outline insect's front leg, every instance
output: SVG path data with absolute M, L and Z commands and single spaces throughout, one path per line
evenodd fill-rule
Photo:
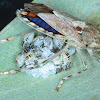
M 49 62 L 51 61 L 58 56 L 62 54 L 61 53 L 65 51 L 66 49 L 66 47 L 64 48 L 60 51 L 50 58 L 42 62 L 37 66 L 26 68 L 22 68 L 18 70 L 12 70 L 4 72 L 0 72 L 1 75 L 14 74 L 15 73 L 22 72 L 34 69 L 37 69 L 39 65 L 39 68 L 44 66 L 45 65 Z M 20 61 L 25 59 L 23 57 L 19 57 L 18 56 L 17 61 L 20 60 L 19 62 L 20 62 L 19 66 L 23 65 L 23 60 L 22 62 Z M 69 57 L 68 53 L 67 56 Z M 21 59 L 18 59 L 19 58 Z M 58 72 L 57 71 L 57 73 L 58 73 Z
M 84 55 L 83 54 L 80 49 L 77 49 L 77 51 L 79 54 L 80 58 L 82 62 L 82 64 L 84 68 L 85 71 L 88 67 L 87 66 L 87 64 L 86 59 Z
M 34 32 L 29 32 L 28 34 L 28 31 L 24 38 L 24 40 L 22 46 L 22 53 L 18 56 L 16 60 L 17 61 L 17 65 L 22 69 L 16 70 L 12 70 L 4 72 L 0 72 L 1 75 L 5 75 L 10 74 L 21 72 L 30 70 L 40 67 L 38 68 L 42 67 L 51 61 L 62 53 L 66 50 L 68 46 L 66 45 L 62 50 L 57 52 L 55 55 L 50 58 L 46 60 L 47 59 L 42 59 L 42 60 L 39 58 L 34 56 L 37 56 L 41 57 L 41 52 L 40 54 L 39 52 L 40 55 L 37 55 L 38 51 L 40 51 L 38 46 L 41 45 L 39 46 L 43 45 L 41 44 L 44 40 L 45 37 L 43 36 L 38 36 L 34 38 Z M 68 65 L 70 65 L 69 55 L 65 53 L 65 54 L 61 56 L 66 58 L 67 61 L 67 57 L 69 62 L 67 64 L 66 61 L 62 58 L 61 58 L 62 60 L 61 65 L 66 66 L 66 68 L 64 67 L 62 68 L 61 66 L 61 68 L 65 70 L 67 68 L 67 67 L 66 65 L 70 66 Z M 38 59 L 39 62 L 37 66 L 37 63 L 36 65 L 32 65 L 28 68 L 29 67 L 25 68 L 23 67 L 27 67 L 25 65 L 25 61 L 27 61 L 30 65 L 31 63 L 31 59 L 33 63 L 34 61 L 34 59 Z M 58 50 L 62 48 L 63 44 L 62 46 L 63 43 L 61 42 L 62 44 L 59 44 L 58 48 L 59 48 Z M 29 57 L 29 60 L 25 59 L 28 57 Z M 59 70 L 56 72 L 58 73 L 60 69 L 59 67 Z M 45 42 L 49 43 L 48 41 Z M 54 64 L 56 64 L 55 61 Z M 35 54 L 36 52 L 36 55 Z
M 85 69 L 83 70 L 70 75 L 63 77 L 59 83 L 56 89 L 55 90 L 59 91 L 59 89 L 62 85 L 64 81 L 69 79 L 82 73 L 87 70 Z
M 5 42 L 10 41 L 22 35 L 25 35 L 24 41 L 27 41 L 27 42 L 25 42 L 24 44 L 31 43 L 33 41 L 33 38 L 34 38 L 34 33 L 33 30 L 30 30 L 26 32 L 15 36 L 17 36 L 12 37 L 5 40 L 0 40 L 1 43 Z M 33 67 L 30 67 L 30 68 L 23 68 L 18 70 L 9 70 L 10 71 L 0 72 L 1 75 L 13 74 L 13 73 L 23 72 L 24 71 L 30 70 L 33 69 Z M 19 59 L 20 60 L 20 65 L 23 65 L 23 62 L 24 62 L 24 55 L 23 55 L 20 57 L 18 56 L 18 58 L 21 58 Z M 36 69 L 37 67 L 35 67 Z M 26 34 L 26 35 L 25 34 Z M 24 45 L 23 45 L 24 46 Z
M 59 89 L 62 85 L 64 81 L 69 79 L 73 77 L 78 75 L 87 70 L 88 67 L 87 66 L 86 61 L 84 56 L 78 48 L 77 50 L 80 56 L 82 63 L 84 67 L 82 71 L 77 72 L 71 75 L 66 76 L 62 78 L 57 87 L 56 90 L 59 91 Z
M 26 34 L 31 32 L 35 30 L 32 29 L 28 31 L 14 36 L 12 37 L 6 38 L 8 39 L 0 40 L 0 43 L 6 42 L 16 39 L 16 38 Z
M 20 72 L 22 72 L 30 70 L 37 68 L 38 67 L 32 67 L 28 68 L 24 68 L 17 70 L 11 70 L 3 72 L 0 72 L 0 75 L 4 75 L 17 73 Z

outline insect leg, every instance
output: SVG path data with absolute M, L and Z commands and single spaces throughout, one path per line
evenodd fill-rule
M 63 52 L 68 48 L 67 44 L 63 49 L 50 58 L 44 61 L 39 64 L 38 63 L 39 68 L 42 67 L 43 66 L 52 60 Z M 1 75 L 5 75 L 14 73 L 27 71 L 33 69 L 38 68 L 36 65 L 35 67 L 24 68 L 17 70 L 12 70 L 5 72 L 0 72 Z
M 26 68 L 22 68 L 18 70 L 12 70 L 4 72 L 0 72 L 1 75 L 14 74 L 15 73 L 22 72 L 30 70 L 37 68 L 38 68 L 39 65 L 39 68 L 43 66 L 56 57 L 62 53 L 66 48 L 66 47 L 60 51 L 55 55 L 51 57 L 51 58 L 44 61 L 39 64 L 38 66 Z M 44 62 L 45 62 L 45 63 L 44 64 Z M 43 63 L 43 64 L 42 65 L 42 63 Z
M 51 61 L 58 56 L 68 48 L 68 45 L 66 45 L 63 49 L 58 52 L 53 56 L 48 59 L 47 59 L 40 64 L 40 66 L 44 66 L 46 64 Z
M 4 75 L 17 73 L 20 72 L 22 72 L 30 70 L 37 68 L 38 67 L 31 67 L 27 68 L 23 68 L 16 70 L 12 70 L 4 72 L 0 72 L 0 75 Z
M 84 69 L 85 69 L 89 68 L 87 66 L 86 60 L 84 56 L 80 50 L 78 48 L 77 50 L 78 54 L 79 52 L 80 58 L 84 67 Z
M 71 75 L 66 76 L 62 78 L 57 87 L 55 90 L 59 91 L 59 89 L 62 85 L 64 81 L 69 79 L 80 74 L 85 71 L 86 71 L 86 69 L 81 71 L 80 71 Z
M 62 85 L 64 81 L 69 79 L 73 77 L 78 75 L 87 70 L 87 68 L 88 68 L 84 57 L 80 50 L 79 49 L 77 50 L 80 55 L 81 61 L 82 59 L 82 63 L 84 67 L 84 69 L 83 70 L 75 73 L 71 75 L 63 77 L 59 83 L 59 84 L 56 89 L 58 92 L 59 90 L 59 89 Z
M 30 30 L 26 32 L 21 34 L 16 35 L 12 37 L 8 38 L 4 40 L 0 40 L 0 43 L 7 42 L 12 40 L 16 38 L 26 34 L 33 31 L 34 30 Z

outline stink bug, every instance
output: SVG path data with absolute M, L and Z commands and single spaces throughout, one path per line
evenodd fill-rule
M 51 8 L 43 4 L 31 3 L 27 3 L 23 6 L 25 6 L 25 9 L 21 9 L 16 11 L 17 15 L 21 20 L 34 29 L 43 33 L 53 38 L 57 38 L 63 40 L 65 43 L 66 44 L 61 50 L 51 57 L 42 62 L 44 65 L 51 61 L 55 58 L 60 55 L 70 46 L 72 46 L 76 48 L 76 50 L 80 55 L 80 59 L 82 60 L 82 64 L 83 64 L 84 68 L 83 70 L 73 74 L 65 77 L 61 79 L 61 80 L 57 88 L 56 87 L 57 92 L 61 86 L 62 85 L 64 80 L 66 80 L 83 72 L 88 68 L 87 65 L 85 58 L 81 51 L 81 49 L 86 49 L 92 57 L 96 58 L 98 61 L 100 58 L 96 57 L 93 53 L 95 51 L 100 51 L 100 32 L 96 29 L 95 25 L 90 24 L 88 23 L 86 24 L 85 22 L 78 19 L 69 15 L 69 14 L 56 10 L 54 10 Z M 12 70 L 8 72 L 0 72 L 0 74 L 5 75 L 11 73 L 21 72 L 24 71 L 33 69 L 36 67 L 30 67 L 28 68 L 24 68 L 20 70 Z M 9 38 L 5 40 L 0 40 L 0 42 L 4 42 L 9 41 L 19 36 L 14 36 L 16 37 Z

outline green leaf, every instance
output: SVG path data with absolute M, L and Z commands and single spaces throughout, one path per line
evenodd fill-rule
M 57 86 L 61 78 L 67 75 L 74 73 L 83 69 L 82 63 L 80 60 L 79 54 L 77 52 L 73 55 L 72 56 L 72 67 L 69 71 L 65 72 L 65 71 L 60 73 L 56 75 L 52 75 L 48 78 L 44 79 L 40 77 L 39 78 L 35 78 L 31 75 L 26 74 L 25 72 L 15 74 L 7 75 L 3 75 L 5 76 L 0 75 L 0 100 L 73 100 L 100 100 L 100 63 L 94 59 L 89 55 L 87 51 L 83 50 L 82 50 L 87 62 L 88 67 L 87 71 L 83 73 L 64 82 L 63 86 L 60 88 L 59 92 L 58 92 L 54 90 Z M 99 11 L 100 9 L 100 5 L 95 4 L 100 3 L 99 0 L 35 0 L 35 2 L 42 3 L 44 3 L 54 8 L 59 9 L 79 18 L 83 20 L 91 21 L 93 19 L 92 23 L 99 24 L 99 28 L 100 26 L 100 15 Z M 21 36 L 9 42 L 1 43 L 0 44 L 0 72 L 9 70 L 14 69 L 19 69 L 17 65 L 16 64 L 16 58 L 21 51 L 21 43 L 23 39 L 23 36 Z M 3 39 L 16 35 L 16 34 L 20 34 L 27 31 L 31 28 L 23 23 L 20 19 L 16 18 L 12 21 L 12 22 L 3 29 L 0 34 L 0 40 Z

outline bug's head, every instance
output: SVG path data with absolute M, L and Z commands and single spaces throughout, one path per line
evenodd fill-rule
M 85 45 L 87 46 L 88 45 L 90 47 L 100 47 L 100 31 L 98 31 L 97 27 L 95 25 L 91 24 L 87 23 L 89 24 L 82 23 L 84 24 L 76 27 L 76 32 L 80 35 L 82 36 L 82 40 Z
M 72 22 L 73 28 L 76 32 L 77 33 L 80 35 L 82 35 L 84 28 L 86 28 L 86 26 L 85 22 L 79 21 L 74 21 Z
M 73 28 L 75 31 L 79 36 L 81 40 L 86 46 L 95 47 L 100 47 L 100 32 L 98 31 L 96 26 L 91 24 L 86 24 L 85 22 L 79 21 L 73 21 Z
M 99 47 L 100 49 L 100 31 L 98 30 L 96 25 L 91 24 L 87 24 L 87 26 L 88 27 L 84 28 L 82 36 L 85 43 L 87 43 L 89 47 L 95 47 L 93 48 L 97 47 L 98 48 Z
M 75 37 L 78 37 L 78 41 L 79 41 L 84 44 L 83 36 L 84 30 L 87 26 L 85 22 L 81 21 L 72 21 L 72 26 L 74 30 Z

